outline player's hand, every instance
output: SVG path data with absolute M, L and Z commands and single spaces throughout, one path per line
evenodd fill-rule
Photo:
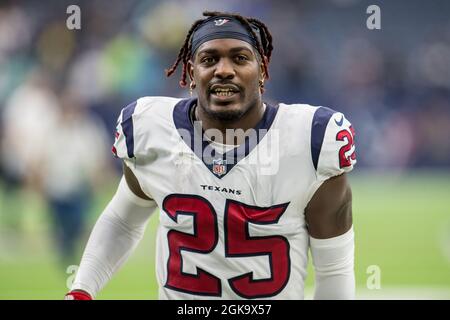
M 71 291 L 65 295 L 64 300 L 93 300 L 91 296 L 86 292 L 81 290 L 73 290 L 75 291 Z

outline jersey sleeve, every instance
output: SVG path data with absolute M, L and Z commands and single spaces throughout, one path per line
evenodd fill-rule
M 153 198 L 142 182 L 142 171 L 138 169 L 136 163 L 144 158 L 145 158 L 145 148 L 143 148 L 145 137 L 139 130 L 139 118 L 136 112 L 136 108 L 138 101 L 131 103 L 121 110 L 120 114 L 117 121 L 115 135 L 115 140 L 112 148 L 112 152 L 115 157 L 121 159 L 125 164 L 133 173 L 137 179 L 142 190 L 148 197 Z M 142 109 L 142 100 L 140 106 Z
M 116 128 L 115 135 L 115 139 L 114 143 L 112 147 L 112 152 L 115 157 L 125 160 L 129 160 L 135 158 L 135 153 L 134 149 L 135 143 L 135 137 L 133 121 L 133 116 L 136 106 L 137 102 L 135 101 L 122 109 L 118 118 Z
M 319 107 L 316 111 L 313 118 L 311 137 L 311 151 L 313 164 L 316 171 L 317 179 L 323 181 L 346 172 L 350 172 L 356 163 L 355 140 L 354 142 L 355 132 L 353 126 L 342 113 L 323 107 Z

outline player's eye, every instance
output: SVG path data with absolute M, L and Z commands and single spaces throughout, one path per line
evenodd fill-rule
M 216 60 L 212 57 L 204 57 L 201 59 L 201 63 L 206 64 L 211 64 Z
M 237 55 L 236 58 L 236 60 L 240 62 L 244 62 L 250 59 L 247 58 L 247 56 L 243 55 Z

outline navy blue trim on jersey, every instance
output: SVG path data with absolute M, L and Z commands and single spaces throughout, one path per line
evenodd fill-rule
M 311 152 L 313 164 L 315 169 L 317 170 L 318 162 L 323 142 L 327 125 L 332 115 L 337 112 L 327 107 L 319 107 L 314 114 L 312 122 L 311 139 Z
M 121 124 L 126 140 L 127 153 L 129 158 L 134 158 L 134 134 L 133 121 L 132 116 L 135 110 L 136 104 L 137 106 L 137 101 L 136 101 L 126 106 L 122 111 L 122 120 Z
M 266 109 L 262 118 L 254 128 L 254 133 L 246 137 L 245 142 L 222 155 L 218 154 L 207 139 L 203 139 L 203 132 L 201 133 L 193 126 L 190 120 L 190 113 L 191 109 L 197 102 L 197 98 L 192 98 L 179 101 L 174 107 L 173 116 L 174 124 L 178 130 L 182 129 L 188 131 L 189 135 L 188 139 L 182 135 L 182 137 L 185 142 L 197 156 L 209 169 L 216 177 L 220 179 L 224 177 L 238 162 L 244 158 L 255 148 L 265 135 L 271 126 L 278 111 L 278 107 L 274 107 L 266 104 Z M 226 167 L 225 173 L 221 174 L 214 173 L 213 168 L 213 161 L 221 160 Z M 201 140 L 201 148 L 195 147 L 195 143 L 199 144 Z M 253 146 L 250 142 L 256 140 L 256 142 Z M 196 137 L 199 141 L 194 141 Z

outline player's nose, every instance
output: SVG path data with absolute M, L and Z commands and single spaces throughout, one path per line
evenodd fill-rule
M 220 59 L 216 65 L 215 74 L 214 72 L 215 77 L 222 79 L 230 79 L 234 77 L 235 75 L 235 71 L 232 63 L 227 59 Z

